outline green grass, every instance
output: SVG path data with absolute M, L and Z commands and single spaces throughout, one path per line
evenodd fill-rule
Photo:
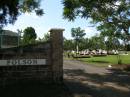
M 98 57 L 84 58 L 79 58 L 77 59 L 87 63 L 98 66 L 108 66 L 109 64 L 113 65 L 117 65 L 118 64 L 118 60 L 117 55 L 107 55 L 109 56 Z M 129 55 L 120 55 L 120 58 L 122 62 L 122 66 L 124 63 L 124 65 L 129 64 L 130 66 L 130 52 L 128 53 Z

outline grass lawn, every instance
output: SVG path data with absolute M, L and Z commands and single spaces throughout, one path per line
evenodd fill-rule
M 117 65 L 118 64 L 117 55 L 109 55 L 107 56 L 98 57 L 84 58 L 78 58 L 78 60 L 80 60 L 89 64 L 95 65 L 98 66 L 108 66 L 109 64 L 113 65 Z M 128 55 L 120 55 L 120 58 L 122 62 L 122 64 L 126 64 L 124 65 L 129 64 L 130 66 L 130 52 L 128 52 Z

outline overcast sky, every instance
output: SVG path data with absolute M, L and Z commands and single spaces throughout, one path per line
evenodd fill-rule
M 71 28 L 81 27 L 81 28 L 85 30 L 86 36 L 86 37 L 90 37 L 96 34 L 97 33 L 98 33 L 95 27 L 90 27 L 92 24 L 89 23 L 89 21 L 84 19 L 78 18 L 73 22 L 69 22 L 68 20 L 63 19 L 63 15 L 62 14 L 63 10 L 63 6 L 61 2 L 61 0 L 40 0 L 42 1 L 41 4 L 41 8 L 43 8 L 45 13 L 42 17 L 39 17 L 35 15 L 35 13 L 28 14 L 28 13 L 22 15 L 18 17 L 18 20 L 16 21 L 14 25 L 9 25 L 3 28 L 6 29 L 11 30 L 17 32 L 17 29 L 22 30 L 23 30 L 27 27 L 31 27 L 35 28 L 36 32 L 38 37 L 42 38 L 45 35 L 43 34 L 47 32 L 52 28 L 63 28 L 65 29 L 64 33 L 64 37 L 66 37 L 68 39 L 72 38 L 71 35 Z

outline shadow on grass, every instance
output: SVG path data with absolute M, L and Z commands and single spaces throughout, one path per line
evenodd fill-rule
M 70 93 L 64 84 L 45 84 L 36 82 L 34 83 L 35 82 L 31 83 L 33 82 L 27 83 L 29 82 L 25 83 L 25 82 L 23 83 L 17 83 L 10 85 L 8 85 L 4 87 L 0 87 L 0 97 L 71 97 L 71 94 L 68 93 Z
M 121 70 L 113 69 L 109 70 L 113 73 L 110 73 L 105 75 L 93 74 L 87 73 L 82 70 L 78 69 L 77 70 L 69 69 L 65 69 L 64 72 L 66 75 L 72 78 L 74 78 L 74 77 L 79 79 L 81 81 L 67 80 L 66 79 L 66 83 L 69 88 L 73 94 L 79 94 L 83 96 L 81 97 L 88 97 L 84 95 L 89 95 L 89 97 L 130 97 L 130 74 L 129 72 L 125 72 Z M 107 83 L 105 82 L 109 82 L 117 84 L 123 87 L 128 86 L 129 91 L 122 90 L 107 86 L 103 86 L 104 83 Z M 86 80 L 88 82 L 100 85 L 101 86 L 92 85 L 88 83 L 84 84 L 85 83 L 81 83 Z M 81 80 L 80 78 L 81 76 Z M 82 79 L 83 78 L 85 79 Z

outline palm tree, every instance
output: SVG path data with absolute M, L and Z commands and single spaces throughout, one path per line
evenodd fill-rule
M 84 34 L 85 30 L 83 30 L 79 27 L 77 28 L 72 28 L 71 31 L 71 36 L 75 39 L 76 45 L 76 49 L 77 53 L 79 53 L 79 49 L 78 45 L 80 41 L 86 34 L 85 32 Z

